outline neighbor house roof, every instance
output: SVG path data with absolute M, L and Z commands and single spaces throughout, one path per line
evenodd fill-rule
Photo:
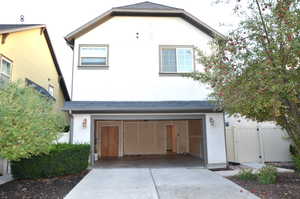
M 61 71 L 51 42 L 48 32 L 46 28 L 46 25 L 42 24 L 0 24 L 0 34 L 7 34 L 31 29 L 40 28 L 44 28 L 44 33 L 46 40 L 48 46 L 54 63 L 55 67 L 59 77 L 59 83 L 63 93 L 65 100 L 69 101 L 70 99 L 70 97 Z
M 0 24 L 0 34 L 14 32 L 23 31 L 29 29 L 44 27 L 46 26 L 42 24 Z
M 137 113 L 162 112 L 167 113 L 172 112 L 176 113 L 181 112 L 222 112 L 218 110 L 216 105 L 208 101 L 69 101 L 64 104 L 63 111 L 69 111 L 87 113 L 95 112 L 102 113 L 125 113 L 132 112 Z
M 67 35 L 65 39 L 70 46 L 73 47 L 75 39 L 86 33 L 108 20 L 114 16 L 163 16 L 180 17 L 185 20 L 199 29 L 212 37 L 218 36 L 220 37 L 224 37 L 223 35 L 205 23 L 189 13 L 182 9 L 154 3 L 146 1 L 147 2 L 143 2 L 124 6 L 119 7 L 115 7 L 111 9 L 80 27 Z

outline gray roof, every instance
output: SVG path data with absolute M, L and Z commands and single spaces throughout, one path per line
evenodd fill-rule
M 41 24 L 0 24 L 0 33 L 4 33 L 15 32 L 29 29 L 41 27 L 45 27 L 45 25 Z
M 114 7 L 114 8 L 119 9 L 142 9 L 149 10 L 147 9 L 156 10 L 183 10 L 178 8 L 177 8 L 164 5 L 150 2 L 148 1 L 144 1 L 146 2 L 142 2 L 134 4 L 123 6 L 118 7 Z
M 70 110 L 74 112 L 85 112 L 94 113 L 94 112 L 101 113 L 115 113 L 136 112 L 146 113 L 153 112 L 175 112 L 173 113 L 180 112 L 222 112 L 218 110 L 216 105 L 208 101 L 66 101 L 63 110 L 66 111 Z

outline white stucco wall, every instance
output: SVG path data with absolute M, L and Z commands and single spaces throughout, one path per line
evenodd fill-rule
M 207 113 L 206 116 L 206 124 L 207 148 L 208 164 L 222 164 L 226 163 L 226 155 L 225 144 L 224 123 L 223 114 L 219 113 Z M 214 126 L 212 126 L 210 122 L 210 118 L 213 118 L 214 122 Z
M 73 117 L 73 143 L 90 143 L 90 115 L 86 114 L 74 114 Z M 87 120 L 86 127 L 83 127 L 83 122 L 85 118 Z
M 179 17 L 131 17 L 124 16 L 120 17 L 114 17 L 87 33 L 75 40 L 74 57 L 74 74 L 73 95 L 72 100 L 107 101 L 139 101 L 172 100 L 206 100 L 209 91 L 205 85 L 191 79 L 175 76 L 163 76 L 159 75 L 159 45 L 192 45 L 208 52 L 208 43 L 211 39 L 210 37 Z M 109 44 L 109 69 L 78 69 L 78 44 Z M 196 63 L 196 70 L 202 70 L 202 66 Z M 138 31 L 139 39 L 135 38 Z

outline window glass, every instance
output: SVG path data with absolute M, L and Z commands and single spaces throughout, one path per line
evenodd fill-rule
M 85 66 L 95 66 L 100 65 L 104 66 L 108 65 L 107 60 L 107 47 L 80 47 L 80 65 Z
M 11 70 L 11 63 L 2 58 L 2 63 L 1 72 L 8 76 L 10 76 Z
M 82 58 L 81 59 L 81 65 L 106 65 L 106 58 L 102 57 L 104 58 L 102 58 L 98 57 L 100 58 L 95 57 L 91 58 L 92 57 L 86 58 L 88 57 L 84 57 Z
M 176 72 L 176 49 L 162 49 L 162 72 Z
M 0 56 L 0 62 L 1 60 L 0 65 L 0 87 L 4 86 L 5 85 L 10 81 L 11 69 L 12 65 L 9 61 L 2 57 L 2 59 Z
M 81 47 L 81 56 L 84 57 L 106 57 L 106 50 L 107 52 L 106 47 Z
M 192 72 L 193 70 L 193 54 L 192 49 L 186 48 L 178 48 L 176 49 L 177 57 L 177 72 Z
M 161 72 L 166 73 L 182 73 L 193 72 L 194 68 L 193 49 L 191 48 L 184 48 L 168 47 L 166 48 L 162 48 L 161 51 Z

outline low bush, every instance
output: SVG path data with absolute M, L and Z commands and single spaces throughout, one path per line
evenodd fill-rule
M 299 172 L 300 172 L 300 155 L 294 155 L 292 158 L 295 168 L 296 171 Z
M 257 176 L 257 180 L 258 178 L 259 183 L 264 184 L 275 184 L 277 179 L 278 173 L 277 174 L 277 169 L 275 167 L 271 166 L 266 166 L 262 168 L 261 168 L 258 173 Z
M 237 177 L 242 180 L 256 180 L 257 177 L 256 174 L 254 174 L 252 169 L 243 169 L 238 173 Z
M 294 145 L 290 144 L 289 149 L 291 155 L 293 156 L 298 155 L 298 153 L 296 147 Z
M 27 179 L 46 178 L 65 175 L 78 173 L 84 170 L 88 167 L 88 159 L 90 152 L 90 145 L 86 144 L 56 144 L 52 145 L 49 153 L 33 156 L 27 159 L 22 159 L 18 161 L 11 161 L 11 171 L 14 178 L 19 179 Z

